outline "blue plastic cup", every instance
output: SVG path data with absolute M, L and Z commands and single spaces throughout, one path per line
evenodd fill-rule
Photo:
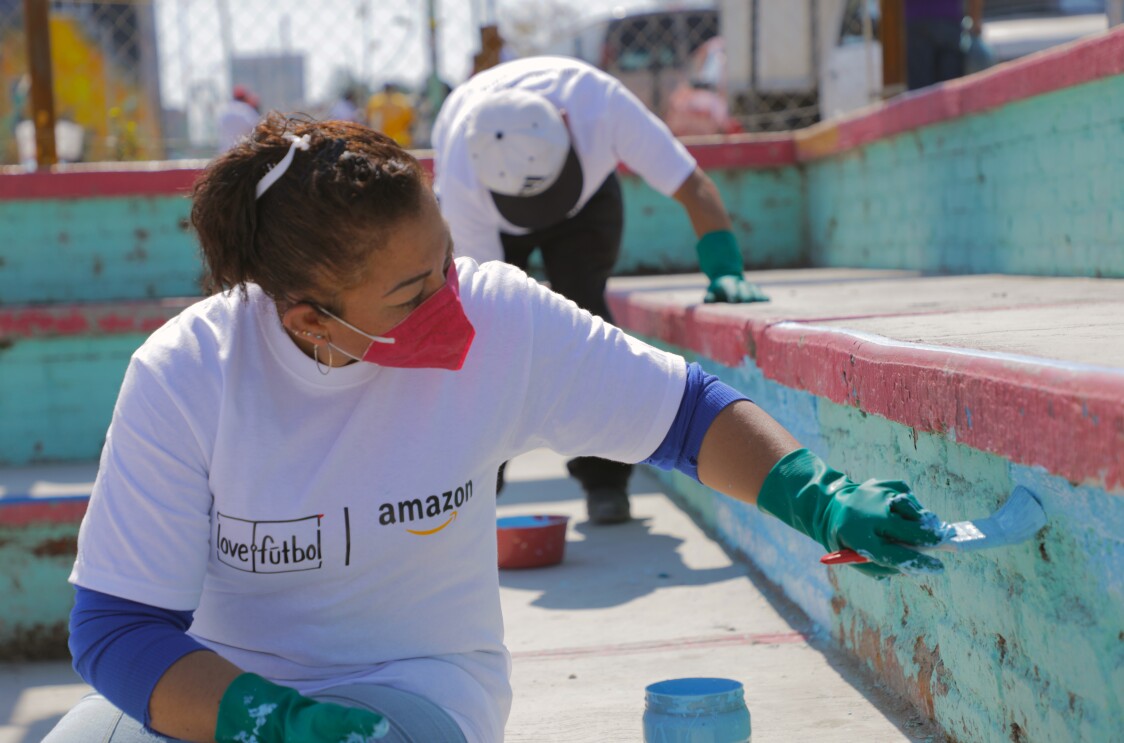
M 751 735 L 750 714 L 745 704 L 743 685 L 738 681 L 719 678 L 682 678 L 657 682 L 646 687 L 646 708 L 643 718 L 644 743 L 750 743 Z

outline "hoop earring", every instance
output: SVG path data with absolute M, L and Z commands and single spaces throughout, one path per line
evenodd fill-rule
M 328 375 L 333 367 L 333 362 L 332 345 L 329 339 L 327 344 L 328 352 L 328 356 L 327 367 L 324 367 L 318 356 L 319 345 L 314 345 L 314 360 L 317 370 L 324 376 Z

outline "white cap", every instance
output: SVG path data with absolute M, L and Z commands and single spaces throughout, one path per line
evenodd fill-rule
M 571 146 L 569 134 L 559 110 L 543 96 L 525 90 L 505 89 L 484 94 L 466 121 L 466 141 L 472 165 L 481 183 L 492 193 L 506 196 L 529 197 L 541 194 L 555 182 L 565 165 Z

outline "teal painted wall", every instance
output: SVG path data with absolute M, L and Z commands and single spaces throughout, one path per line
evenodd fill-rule
M 190 203 L 183 197 L 143 197 L 0 201 L 0 300 L 0 304 L 49 303 L 147 299 L 198 295 L 202 268 L 196 242 L 187 225 Z
M 1012 103 L 988 112 L 936 124 L 797 167 L 711 171 L 731 215 L 749 269 L 809 265 L 918 269 L 939 272 L 1104 276 L 1124 276 L 1124 222 L 1116 206 L 1124 201 L 1124 181 L 1118 177 L 1124 158 L 1124 76 L 1116 76 Z M 0 201 L 0 304 L 141 299 L 197 294 L 201 269 L 197 248 L 187 225 L 189 200 L 176 196 Z M 618 274 L 696 271 L 693 231 L 682 208 L 633 176 L 624 176 L 625 234 Z
M 145 340 L 143 333 L 102 336 L 17 339 L 0 348 L 0 366 L 3 370 L 3 383 L 0 387 L 0 466 L 15 466 L 35 462 L 89 460 L 98 458 L 123 376 L 131 355 Z
M 202 267 L 196 240 L 188 227 L 189 201 L 181 197 L 148 197 L 0 201 L 0 305 L 138 300 L 199 295 Z M 0 466 L 97 458 L 130 354 L 145 340 L 140 334 L 75 337 L 7 338 L 0 351 L 4 372 L 0 395 Z M 730 210 L 746 261 L 756 269 L 804 263 L 801 179 L 796 167 L 775 170 L 714 172 L 714 178 Z M 617 271 L 622 274 L 698 270 L 694 235 L 684 209 L 634 176 L 624 176 L 626 232 Z
M 990 273 L 1124 277 L 1124 221 L 1119 208 L 1124 198 L 1124 76 L 1116 76 L 1009 104 L 988 112 L 947 121 L 806 164 L 808 231 L 813 265 L 915 269 L 946 273 Z
M 0 282 L 0 304 L 79 302 L 147 299 L 199 295 L 202 266 L 197 244 L 188 226 L 189 200 L 174 196 L 0 201 Z M 748 268 L 806 266 L 802 175 L 797 167 L 760 170 L 724 170 L 711 173 L 730 212 Z M 694 234 L 684 209 L 675 201 L 653 190 L 636 176 L 622 177 L 625 206 L 625 232 L 616 273 L 621 275 L 697 271 Z
M 807 239 L 805 233 L 803 178 L 799 168 L 792 166 L 772 169 L 721 170 L 707 172 L 718 187 L 731 218 L 747 268 L 762 269 L 808 265 Z M 697 273 L 696 238 L 686 213 L 679 203 L 653 190 L 636 176 L 625 176 L 622 180 L 625 208 L 625 232 L 616 274 Z
M 75 523 L 6 525 L 0 522 L 0 595 L 4 597 L 0 605 L 0 659 L 7 661 L 30 659 L 67 657 L 68 616 L 73 603 L 73 591 L 67 581 L 74 562 L 79 524 Z
M 836 640 L 861 658 L 890 688 L 910 699 L 959 741 L 1105 741 L 1118 739 L 1124 724 L 1124 566 L 1124 499 L 1101 489 L 1075 486 L 1038 468 L 1026 468 L 935 434 L 917 433 L 910 427 L 768 381 L 750 361 L 735 369 L 696 356 L 688 356 L 756 401 L 811 449 L 856 478 L 900 478 L 909 482 L 923 504 L 949 521 L 990 515 L 1019 483 L 1041 495 L 1050 523 L 1036 540 L 1008 548 L 966 555 L 941 554 L 947 568 L 942 575 L 877 582 L 847 568 L 826 568 L 817 562 L 823 550 L 818 544 L 754 508 L 720 495 L 681 474 L 656 471 L 678 500 L 718 541 L 749 559 Z
M 1124 162 L 1124 76 L 1117 76 L 1009 104 L 988 112 L 936 124 L 797 167 L 711 171 L 732 218 L 749 269 L 809 265 L 919 269 L 933 272 L 1105 276 L 1124 276 L 1124 222 L 1116 206 L 1124 201 L 1124 181 L 1117 176 Z M 189 202 L 184 197 L 149 197 L 0 201 L 0 304 L 117 300 L 197 295 L 201 269 L 197 248 L 187 225 Z M 695 272 L 694 235 L 683 208 L 633 176 L 624 176 L 625 235 L 617 273 Z
M 100 302 L 198 296 L 202 266 L 195 238 L 186 225 L 190 203 L 180 196 L 0 201 L 0 230 L 7 238 L 0 242 L 0 305 Z M 0 387 L 0 466 L 98 458 L 128 357 L 146 338 L 141 334 L 8 339 L 0 347 L 3 381 Z M 791 167 L 771 170 L 717 171 L 712 174 L 730 210 L 747 264 L 752 267 L 795 266 L 806 261 L 802 228 L 802 180 L 798 169 Z M 684 210 L 673 200 L 654 191 L 636 176 L 623 177 L 627 224 L 617 273 L 696 272 L 695 239 Z

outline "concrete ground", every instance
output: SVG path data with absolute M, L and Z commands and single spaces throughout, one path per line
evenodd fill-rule
M 514 704 L 507 730 L 508 743 L 530 742 L 573 743 L 640 740 L 645 686 L 663 679 L 696 676 L 719 676 L 743 682 L 756 743 L 804 741 L 942 741 L 942 736 L 907 705 L 891 697 L 853 663 L 811 633 L 807 619 L 744 565 L 734 561 L 664 494 L 658 482 L 640 467 L 631 482 L 634 519 L 630 524 L 592 528 L 586 521 L 580 487 L 566 476 L 563 458 L 541 449 L 514 460 L 507 469 L 507 486 L 499 501 L 500 515 L 551 513 L 571 516 L 565 559 L 556 567 L 501 572 L 502 597 L 513 664 Z M 65 661 L 0 665 L 0 743 L 38 742 L 68 708 L 88 690 Z

